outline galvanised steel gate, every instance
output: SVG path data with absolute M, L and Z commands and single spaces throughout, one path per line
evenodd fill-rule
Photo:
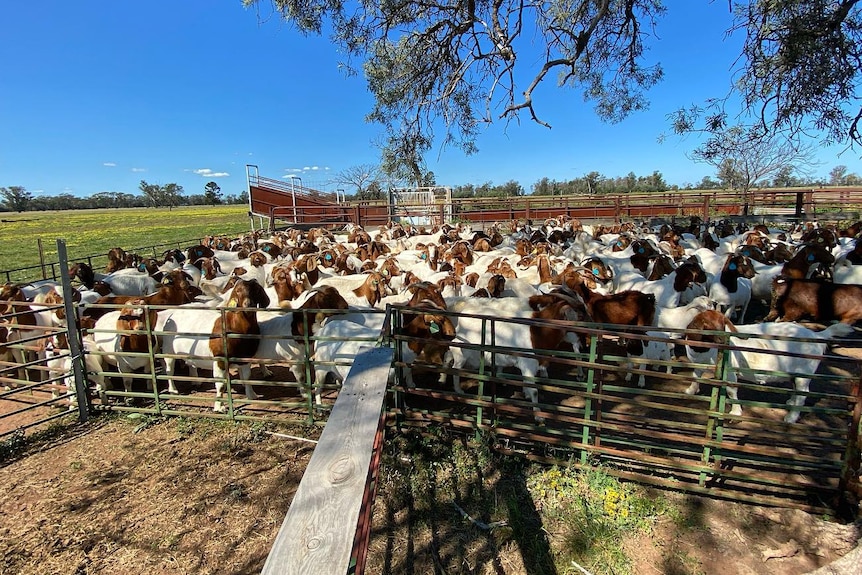
M 28 430 L 43 430 L 53 422 L 71 415 L 73 421 L 88 421 L 89 404 L 82 367 L 83 361 L 75 318 L 76 310 L 70 297 L 61 304 L 30 304 L 20 299 L 25 292 L 44 296 L 55 284 L 35 282 L 25 285 L 5 284 L 0 303 L 4 311 L 0 315 L 0 393 L 0 442 L 15 443 Z M 63 240 L 58 240 L 58 253 L 63 266 L 66 262 L 66 248 Z M 64 277 L 64 293 L 73 293 L 68 277 Z M 68 326 L 60 325 L 58 317 L 72 318 Z

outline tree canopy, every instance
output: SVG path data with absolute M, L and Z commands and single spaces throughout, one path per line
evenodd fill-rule
M 0 187 L 0 196 L 2 196 L 4 206 L 10 211 L 26 211 L 29 207 L 32 197 L 31 193 L 21 186 L 10 186 L 8 187 Z
M 162 207 L 166 206 L 172 208 L 182 204 L 181 197 L 184 191 L 183 187 L 175 183 L 171 183 L 164 185 L 150 184 L 144 180 L 141 180 L 139 188 L 151 207 Z
M 692 154 L 692 158 L 696 161 L 708 164 L 716 168 L 718 178 L 727 188 L 747 191 L 756 185 L 764 185 L 770 178 L 785 182 L 788 186 L 794 172 L 800 175 L 808 175 L 815 165 L 814 150 L 811 145 L 797 144 L 780 133 L 763 133 L 759 126 L 746 129 L 741 126 L 734 126 L 722 131 L 718 131 Z
M 222 203 L 221 196 L 221 189 L 216 182 L 210 180 L 205 186 L 205 190 L 204 197 L 207 204 L 214 205 Z
M 454 0 L 392 1 L 350 3 L 325 0 L 269 0 L 275 11 L 305 33 L 331 32 L 332 40 L 346 57 L 342 68 L 354 73 L 363 72 L 376 103 L 366 118 L 383 125 L 382 166 L 388 174 L 417 183 L 423 179 L 425 154 L 436 141 L 435 127 L 444 126 L 440 144 L 456 146 L 468 154 L 475 152 L 478 127 L 489 122 L 516 120 L 523 114 L 541 125 L 551 125 L 535 95 L 540 84 L 550 81 L 577 91 L 594 105 L 597 116 L 613 123 L 647 107 L 646 91 L 663 78 L 661 65 L 646 58 L 646 48 L 659 40 L 652 30 L 667 11 L 660 0 L 551 0 L 544 2 Z M 789 139 L 810 129 L 819 131 L 827 142 L 862 143 L 859 126 L 862 113 L 856 94 L 862 68 L 862 15 L 857 0 L 727 0 L 733 17 L 730 32 L 741 32 L 747 38 L 729 83 L 730 93 L 741 96 L 742 110 L 730 110 L 727 95 L 680 109 L 670 120 L 677 133 L 722 131 L 741 116 L 764 132 L 784 132 Z M 268 0 L 243 0 L 246 5 L 259 7 Z

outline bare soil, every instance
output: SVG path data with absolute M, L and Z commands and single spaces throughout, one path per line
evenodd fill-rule
M 313 444 L 275 436 L 259 426 L 177 418 L 162 420 L 104 417 L 32 447 L 30 452 L 0 466 L 0 573 L 26 575 L 251 574 L 260 572 L 312 452 Z M 557 521 L 543 518 L 525 487 L 526 465 L 517 464 L 518 473 L 476 465 L 476 477 L 458 486 L 435 484 L 403 489 L 404 467 L 411 457 L 389 450 L 383 460 L 366 574 L 476 573 L 501 574 L 580 573 L 574 566 L 563 571 L 553 562 L 565 535 Z M 849 553 L 862 534 L 858 525 L 833 522 L 798 511 L 762 508 L 659 491 L 656 496 L 674 498 L 684 512 L 683 522 L 660 517 L 652 530 L 624 543 L 636 574 L 708 575 L 803 574 Z M 465 517 L 452 502 L 472 490 L 513 498 L 516 502 L 502 517 Z M 298 426 L 281 432 L 315 438 L 319 429 Z M 493 521 L 506 521 L 505 525 L 487 528 Z

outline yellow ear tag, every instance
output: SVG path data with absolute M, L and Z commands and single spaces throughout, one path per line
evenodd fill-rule
M 237 300 L 233 298 L 231 298 L 228 302 L 228 304 L 227 305 L 231 307 L 236 307 L 237 305 Z

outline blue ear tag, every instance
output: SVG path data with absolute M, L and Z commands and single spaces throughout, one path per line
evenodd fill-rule
M 808 255 L 807 259 L 809 262 L 813 262 L 815 260 L 815 256 L 813 253 Z
M 595 276 L 599 276 L 600 272 L 601 271 L 597 268 L 593 268 L 592 271 L 593 275 Z
M 420 254 L 420 259 L 424 260 L 425 258 L 426 260 L 427 256 L 425 253 L 421 253 L 423 254 Z
M 196 254 L 198 257 L 202 256 L 202 251 L 200 250 L 196 250 Z
M 331 260 L 332 259 L 332 255 L 330 253 L 326 253 L 325 255 L 325 259 L 327 260 Z
M 737 265 L 735 262 L 731 262 L 728 267 L 729 270 L 735 270 L 737 269 Z
M 271 247 L 270 245 L 265 245 L 263 246 L 263 250 L 266 254 L 267 253 L 270 251 Z
M 144 263 L 140 263 L 138 266 L 138 271 L 144 272 L 145 270 L 146 272 L 146 267 Z
M 436 322 L 432 322 L 429 326 L 429 330 L 432 335 L 440 332 L 440 328 L 438 324 Z
M 622 240 L 618 240 L 616 244 L 618 246 L 622 246 L 623 244 Z
M 638 253 L 643 254 L 645 251 L 646 250 L 642 247 L 641 246 L 638 250 Z

